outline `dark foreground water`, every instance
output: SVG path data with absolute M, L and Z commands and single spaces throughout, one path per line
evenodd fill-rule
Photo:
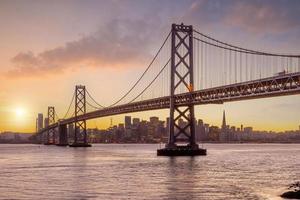
M 139 199 L 202 199 L 206 200 L 215 199 L 282 199 L 277 196 L 286 189 L 286 185 L 300 179 L 300 145 L 290 144 L 207 144 L 203 145 L 208 149 L 208 155 L 204 157 L 182 157 L 172 158 L 155 156 L 158 145 L 119 145 L 95 145 L 91 148 L 77 149 L 65 147 L 30 145 L 0 145 L 0 199 Z

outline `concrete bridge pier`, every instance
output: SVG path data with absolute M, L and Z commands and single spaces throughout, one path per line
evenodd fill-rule
M 59 140 L 58 144 L 55 145 L 59 146 L 67 146 L 68 144 L 68 139 L 67 128 L 67 124 L 61 124 L 58 126 L 58 130 Z

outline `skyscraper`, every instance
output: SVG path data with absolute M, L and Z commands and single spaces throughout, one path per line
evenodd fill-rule
M 131 116 L 125 116 L 125 128 L 128 129 L 131 127 Z
M 225 110 L 223 110 L 223 117 L 221 131 L 219 136 L 219 140 L 222 141 L 227 141 L 229 140 L 229 136 L 228 132 L 229 132 L 227 128 L 226 119 Z
M 49 126 L 49 120 L 50 119 L 46 118 L 44 120 L 44 126 L 45 128 Z
M 159 118 L 154 116 L 155 117 L 150 117 L 149 121 L 150 119 L 150 123 L 155 125 L 159 123 Z
M 132 123 L 134 126 L 138 126 L 139 122 L 140 124 L 140 119 L 138 118 L 134 118 L 132 119 Z
M 43 114 L 42 113 L 38 113 L 37 122 L 37 129 L 39 132 L 42 128 L 43 130 Z
M 227 128 L 226 121 L 225 110 L 223 110 L 223 115 L 222 128 L 223 129 L 225 130 Z

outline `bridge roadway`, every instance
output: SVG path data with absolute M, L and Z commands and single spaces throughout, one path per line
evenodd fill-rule
M 191 103 L 195 105 L 214 104 L 221 104 L 225 102 L 245 100 L 263 98 L 279 96 L 300 94 L 300 72 L 281 75 L 279 75 L 267 78 L 227 85 L 223 86 L 200 90 L 192 92 L 179 94 L 175 95 L 175 101 L 177 105 L 185 106 Z M 53 124 L 52 124 L 38 132 L 38 134 L 57 127 L 60 124 L 69 124 L 78 121 L 115 115 L 136 112 L 169 108 L 170 100 L 169 95 L 164 97 L 156 98 L 142 101 L 125 104 L 112 107 L 108 107 L 84 114 L 79 116 L 61 120 Z

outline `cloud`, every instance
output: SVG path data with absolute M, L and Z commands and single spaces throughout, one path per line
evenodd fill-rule
M 184 18 L 193 24 L 197 24 L 201 27 L 219 27 L 226 26 L 229 28 L 238 28 L 246 32 L 253 34 L 253 33 L 270 34 L 275 34 L 288 32 L 300 28 L 299 17 L 300 19 L 300 1 L 292 0 L 288 1 L 274 0 L 232 0 L 225 1 L 221 0 L 198 0 L 191 3 L 189 8 L 186 12 Z
M 74 41 L 68 42 L 56 48 L 37 53 L 29 51 L 25 52 L 21 52 L 12 58 L 13 68 L 6 74 L 11 77 L 19 77 L 38 76 L 56 73 L 61 73 L 69 69 L 73 70 L 84 67 L 109 68 L 115 68 L 122 69 L 135 66 L 139 66 L 143 67 L 151 57 L 152 50 L 157 48 L 163 36 L 162 31 L 170 27 L 170 23 L 182 23 L 191 24 L 203 31 L 209 33 L 214 32 L 220 35 L 229 30 L 237 34 L 236 29 L 240 29 L 242 34 L 247 33 L 248 35 L 259 34 L 263 35 L 267 34 L 276 36 L 282 33 L 289 34 L 296 29 L 296 34 L 299 34 L 300 24 L 298 19 L 300 18 L 300 1 L 292 0 L 288 1 L 260 0 L 230 0 L 226 1 L 220 0 L 201 0 L 197 1 L 177 1 L 178 7 L 174 6 L 173 1 L 164 2 L 163 4 L 155 1 L 149 5 L 142 3 L 138 4 L 132 3 L 122 18 L 121 17 L 112 19 L 99 27 L 98 31 Z M 133 10 L 132 6 L 141 13 L 131 16 L 131 18 L 125 18 Z M 279 38 L 275 38 L 277 42 Z M 293 38 L 299 38 L 295 36 Z
M 226 12 L 228 6 L 228 2 L 226 1 L 212 0 L 199 0 L 197 1 L 193 1 L 190 5 L 186 11 L 184 15 L 184 19 L 190 23 L 194 25 L 197 25 L 201 27 L 212 26 L 220 24 L 221 20 L 224 16 Z
M 241 1 L 236 1 L 231 5 L 227 11 L 227 13 L 223 19 L 224 23 L 232 26 L 237 27 L 252 33 L 266 33 L 275 34 L 288 32 L 300 27 L 299 21 L 300 15 L 300 2 L 291 0 L 292 1 L 277 1 L 271 0 L 260 1 L 262 0 L 248 1 L 243 0 Z
M 153 20 L 145 20 L 113 19 L 108 23 L 100 27 L 99 30 L 92 34 L 85 36 L 78 40 L 66 43 L 65 45 L 36 54 L 29 51 L 27 52 L 21 52 L 11 59 L 12 63 L 14 64 L 14 68 L 7 72 L 7 75 L 11 77 L 24 77 L 49 74 L 54 73 L 59 73 L 71 68 L 73 69 L 85 67 L 110 68 L 125 68 L 139 65 L 144 66 L 150 55 L 152 45 L 155 44 L 156 33 L 153 29 L 155 21 Z

